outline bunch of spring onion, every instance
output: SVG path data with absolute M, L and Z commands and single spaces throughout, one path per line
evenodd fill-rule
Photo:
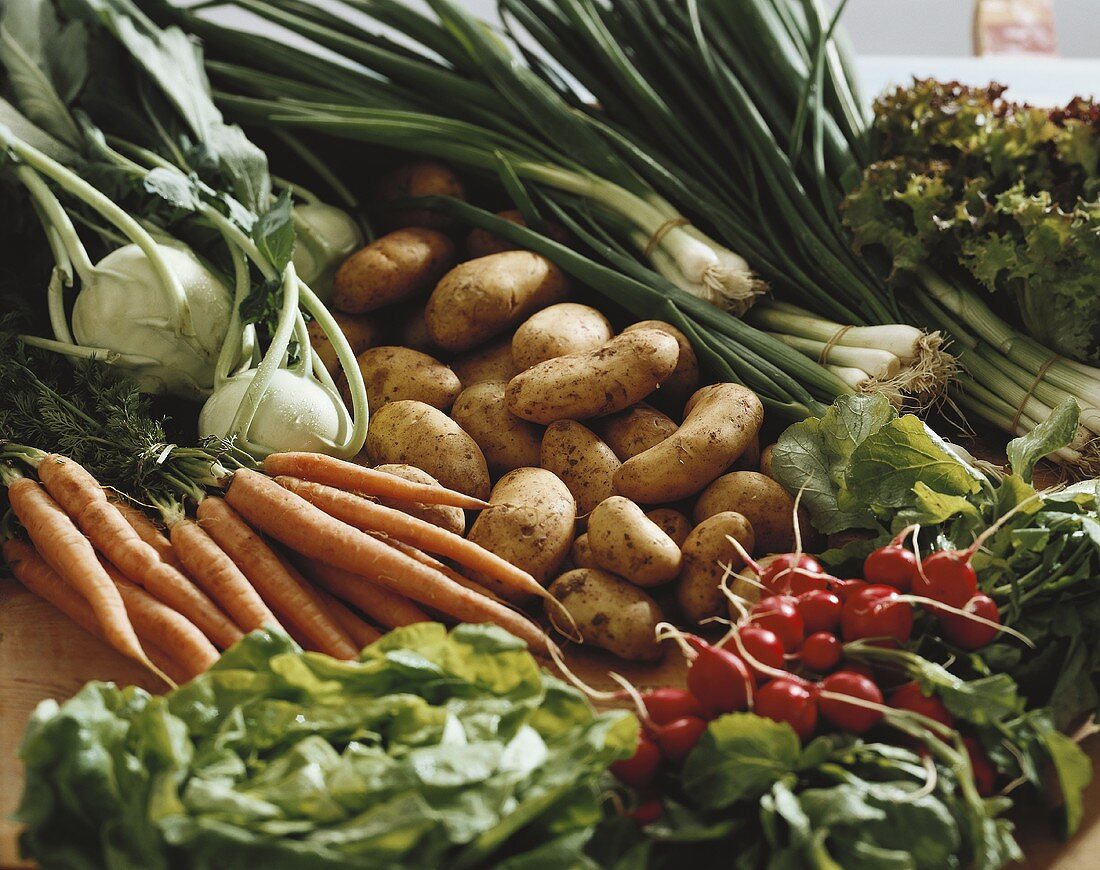
M 294 266 L 295 250 L 322 280 L 334 260 L 360 241 L 350 217 L 345 214 L 338 240 L 328 248 L 297 244 L 291 191 L 274 196 L 265 156 L 237 127 L 226 124 L 212 101 L 196 45 L 178 29 L 160 29 L 127 0 L 68 3 L 63 14 L 47 0 L 10 0 L 0 20 L 0 59 L 8 101 L 0 106 L 0 152 L 4 169 L 19 181 L 42 224 L 55 261 L 47 294 L 51 338 L 26 336 L 27 343 L 75 358 L 99 360 L 127 372 L 147 391 L 206 401 L 199 416 L 199 435 L 227 438 L 256 456 L 282 449 L 309 449 L 345 456 L 356 454 L 365 439 L 366 394 L 354 355 L 337 323 Z M 316 319 L 336 350 L 350 386 L 352 409 L 348 414 L 331 375 L 310 350 L 305 317 Z M 96 262 L 85 239 L 102 255 Z

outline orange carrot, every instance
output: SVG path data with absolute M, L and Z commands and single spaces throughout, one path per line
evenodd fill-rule
M 143 541 L 154 548 L 162 560 L 183 573 L 185 572 L 182 562 L 162 528 L 143 511 L 121 498 L 110 498 L 111 501 Z
M 487 502 L 438 485 L 419 483 L 322 454 L 298 452 L 283 452 L 269 455 L 264 461 L 264 470 L 270 475 L 287 475 L 367 495 L 381 496 L 433 505 L 445 505 L 468 509 L 482 509 L 490 506 Z
M 325 485 L 290 477 L 276 477 L 278 483 L 337 519 L 366 532 L 381 532 L 393 539 L 452 559 L 467 568 L 492 577 L 508 588 L 527 595 L 533 595 L 556 601 L 531 575 L 494 553 L 477 544 L 438 526 L 356 495 Z
M 123 654 L 145 665 L 151 665 L 127 616 L 123 600 L 108 575 L 102 568 L 92 545 L 66 513 L 39 483 L 28 478 L 19 478 L 8 486 L 8 495 L 12 510 L 21 522 L 43 561 L 87 601 L 104 636 L 110 645 Z
M 81 466 L 68 458 L 51 453 L 38 466 L 39 478 L 50 493 L 72 518 L 96 548 L 131 580 L 137 583 L 199 627 L 215 645 L 226 649 L 244 635 L 217 606 L 183 574 L 162 560 L 153 547 L 143 541 L 114 504 L 110 503 L 96 479 Z
M 14 576 L 30 591 L 48 602 L 88 633 L 100 640 L 107 641 L 104 631 L 97 620 L 87 600 L 46 563 L 32 546 L 15 539 L 10 539 L 3 544 L 3 554 Z M 176 683 L 184 682 L 192 676 L 161 649 L 153 644 L 147 638 L 142 641 L 143 649 L 159 671 L 167 675 Z
M 427 606 L 465 622 L 493 622 L 526 641 L 532 649 L 546 653 L 555 645 L 540 628 L 523 616 L 497 602 L 474 593 L 446 577 L 365 533 L 331 516 L 263 474 L 245 468 L 234 473 L 227 494 L 227 501 L 250 523 L 303 555 L 365 576 Z
M 357 574 L 313 560 L 305 569 L 318 585 L 337 597 L 354 605 L 373 621 L 387 629 L 391 629 L 419 622 L 433 621 L 429 615 L 403 595 Z
M 382 632 L 368 623 L 337 598 L 323 589 L 318 588 L 317 592 L 321 597 L 330 613 L 341 625 L 361 649 L 373 643 L 382 637 Z
M 171 542 L 191 578 L 222 607 L 241 629 L 247 632 L 269 625 L 282 629 L 281 625 L 250 582 L 234 562 L 199 524 L 189 519 L 182 519 L 170 526 Z
M 466 577 L 443 562 L 416 548 L 379 533 L 368 533 L 421 563 L 439 571 L 460 585 L 478 594 L 492 599 L 507 606 L 509 603 L 479 583 Z
M 174 657 L 194 675 L 205 671 L 219 659 L 219 652 L 202 631 L 178 612 L 151 595 L 144 589 L 129 580 L 116 568 L 108 563 L 103 564 L 121 594 L 135 628 L 141 636 L 156 638 L 164 646 L 173 651 Z
M 197 515 L 204 529 L 232 560 L 282 622 L 292 636 L 299 637 L 308 642 L 301 645 L 318 649 L 337 658 L 351 658 L 357 654 L 354 643 L 325 609 L 317 594 L 297 571 L 290 566 L 221 498 L 207 496 L 198 506 Z

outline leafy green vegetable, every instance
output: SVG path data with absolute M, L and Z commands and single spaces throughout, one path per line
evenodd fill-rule
M 637 725 L 627 713 L 595 715 L 579 693 L 543 673 L 522 643 L 496 627 L 420 624 L 393 632 L 364 650 L 356 663 L 303 652 L 282 635 L 256 631 L 230 650 L 209 672 L 164 697 L 93 682 L 66 704 L 43 703 L 29 725 L 22 750 L 28 778 L 19 817 L 28 826 L 22 840 L 25 851 L 46 866 L 189 867 L 475 867 L 495 863 L 517 867 L 573 866 L 602 816 L 598 779 L 611 762 L 632 753 Z

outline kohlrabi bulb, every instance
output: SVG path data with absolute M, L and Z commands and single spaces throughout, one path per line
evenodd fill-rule
M 113 351 L 148 358 L 151 363 L 132 372 L 142 390 L 152 393 L 165 393 L 191 399 L 204 398 L 213 386 L 215 365 L 229 324 L 233 301 L 229 289 L 186 248 L 158 245 L 160 255 L 183 289 L 190 311 L 193 335 L 178 334 L 174 328 L 179 318 L 154 266 L 141 248 L 131 243 L 112 251 L 96 265 L 93 279 L 82 287 L 75 301 L 72 316 L 73 336 L 81 346 L 106 348 Z
M 286 369 L 277 369 L 261 400 L 246 435 L 247 440 L 260 454 L 285 451 L 332 452 L 333 446 L 350 428 L 350 418 L 340 398 L 311 377 L 301 375 Z M 235 416 L 244 396 L 256 373 L 257 369 L 250 369 L 228 380 L 216 390 L 205 403 L 199 415 L 199 435 L 223 438 L 231 435 Z
M 336 207 L 321 203 L 306 203 L 295 206 L 295 227 L 297 235 L 293 256 L 293 261 L 297 275 L 327 304 L 332 292 L 332 282 L 336 271 L 344 260 L 362 246 L 365 240 L 357 223 L 348 213 Z

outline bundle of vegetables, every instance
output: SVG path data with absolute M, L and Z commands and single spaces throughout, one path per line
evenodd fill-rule
M 575 867 L 601 815 L 599 778 L 611 762 L 628 754 L 637 727 L 628 713 L 595 714 L 581 694 L 543 673 L 521 642 L 495 627 L 424 624 L 394 631 L 364 649 L 354 662 L 303 652 L 281 633 L 258 630 L 233 647 L 205 674 L 163 697 L 94 682 L 62 706 L 47 701 L 35 713 L 22 748 L 29 776 L 19 816 L 28 826 L 21 839 L 24 851 L 47 867 L 79 861 L 90 866 L 243 867 L 264 863 L 318 867 L 427 867 L 531 866 L 553 860 Z
M 19 0 L 5 5 L 0 28 L 0 61 L 7 76 L 0 81 L 14 102 L 0 102 L 0 134 L 4 168 L 20 182 L 43 227 L 55 262 L 47 294 L 51 338 L 27 337 L 34 345 L 77 358 L 101 360 L 130 373 L 145 390 L 206 401 L 199 421 L 201 433 L 230 438 L 254 454 L 298 447 L 351 456 L 361 447 L 366 427 L 366 398 L 350 346 L 322 302 L 296 272 L 293 254 L 321 280 L 361 239 L 349 216 L 343 215 L 341 238 L 326 251 L 316 244 L 296 244 L 295 221 L 317 223 L 318 204 L 304 218 L 295 216 L 289 190 L 275 198 L 265 156 L 237 127 L 226 124 L 210 99 L 200 54 L 182 31 L 158 28 L 127 1 L 69 4 L 62 15 L 46 0 Z M 311 355 L 305 317 L 314 318 L 333 346 L 348 380 L 351 414 L 344 406 L 330 373 Z M 96 239 L 95 249 L 107 253 L 94 263 L 78 226 Z M 80 286 L 71 306 L 66 291 Z

